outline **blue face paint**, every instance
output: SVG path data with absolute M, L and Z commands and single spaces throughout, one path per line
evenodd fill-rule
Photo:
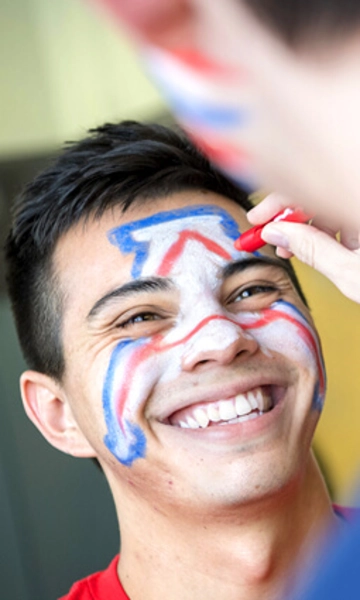
M 148 257 L 150 243 L 155 242 L 150 237 L 147 241 L 137 240 L 135 236 L 137 231 L 152 228 L 155 234 L 154 226 L 158 225 L 169 224 L 175 221 L 180 221 L 179 226 L 180 232 L 185 226 L 184 218 L 190 220 L 201 216 L 204 223 L 207 217 L 217 217 L 217 220 L 224 234 L 230 239 L 234 241 L 238 238 L 240 234 L 238 226 L 235 220 L 224 210 L 214 205 L 196 205 L 186 208 L 158 213 L 144 219 L 126 224 L 111 231 L 108 237 L 110 242 L 119 248 L 123 254 L 135 253 L 135 257 L 131 274 L 134 279 L 141 276 L 143 266 Z
M 114 384 L 115 372 L 119 362 L 124 359 L 129 346 L 133 349 L 143 344 L 143 340 L 137 340 L 125 339 L 117 345 L 112 353 L 103 388 L 103 406 L 105 421 L 107 428 L 107 433 L 104 439 L 105 444 L 108 448 L 124 466 L 131 466 L 134 460 L 145 456 L 146 448 L 146 439 L 144 434 L 139 426 L 125 419 L 114 418 L 114 409 L 111 396 Z
M 146 436 L 139 423 L 143 416 L 145 423 L 144 407 L 160 381 L 175 381 L 181 373 L 183 358 L 198 352 L 199 348 L 213 346 L 222 351 L 239 338 L 239 327 L 248 331 L 265 351 L 284 354 L 284 340 L 286 340 L 286 352 L 291 354 L 293 362 L 298 362 L 319 375 L 319 383 L 314 392 L 313 408 L 318 410 L 322 403 L 325 381 L 320 348 L 316 334 L 300 310 L 289 302 L 279 301 L 257 313 L 240 312 L 232 317 L 226 315 L 218 299 L 222 283 L 221 274 L 225 266 L 234 259 L 248 258 L 249 254 L 235 251 L 234 242 L 239 236 L 238 224 L 226 211 L 214 205 L 199 205 L 155 214 L 147 218 L 125 224 L 108 232 L 109 240 L 125 255 L 134 254 L 131 270 L 132 278 L 170 276 L 178 293 L 177 315 L 172 326 L 153 335 L 122 339 L 112 352 L 103 388 L 103 404 L 107 433 L 103 441 L 122 465 L 130 466 L 139 458 L 145 457 L 147 450 Z

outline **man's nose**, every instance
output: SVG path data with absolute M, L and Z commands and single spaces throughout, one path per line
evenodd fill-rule
M 184 348 L 182 358 L 182 369 L 186 371 L 191 371 L 200 364 L 208 363 L 229 364 L 237 357 L 241 355 L 245 358 L 250 356 L 258 350 L 258 342 L 249 334 L 241 328 L 241 326 L 234 322 L 222 317 L 216 317 L 205 322 L 187 341 Z

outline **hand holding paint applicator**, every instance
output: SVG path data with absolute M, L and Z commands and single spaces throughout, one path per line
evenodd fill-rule
M 235 242 L 235 248 L 240 251 L 253 252 L 264 246 L 267 242 L 262 239 L 261 235 L 264 228 L 268 223 L 282 221 L 300 223 L 306 223 L 312 219 L 314 215 L 309 215 L 299 208 L 290 208 L 288 207 L 278 213 L 271 219 L 262 224 L 255 226 L 241 235 Z
M 248 220 L 257 223 L 254 227 L 243 234 L 240 239 L 236 241 L 236 248 L 243 251 L 254 252 L 266 243 L 277 247 L 277 255 L 282 258 L 290 258 L 294 256 L 306 264 L 317 270 L 333 282 L 344 295 L 360 304 L 360 231 L 355 218 L 353 227 L 344 224 L 339 220 L 339 224 L 333 224 L 329 231 L 328 218 L 324 226 L 324 219 L 319 214 L 311 225 L 305 224 L 314 216 L 294 207 L 291 214 L 287 213 L 287 206 L 290 200 L 278 194 L 273 193 L 268 196 L 248 212 Z

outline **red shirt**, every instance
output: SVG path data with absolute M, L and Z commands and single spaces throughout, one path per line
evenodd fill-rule
M 95 573 L 75 583 L 71 588 L 69 593 L 58 600 L 129 600 L 119 580 L 117 572 L 117 567 L 119 556 L 116 556 L 112 561 L 106 570 Z

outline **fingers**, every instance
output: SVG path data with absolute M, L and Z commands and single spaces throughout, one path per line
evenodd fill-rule
M 278 253 L 283 251 L 294 254 L 298 259 L 316 269 L 331 280 L 345 296 L 360 303 L 360 254 L 355 250 L 351 250 L 340 243 L 330 235 L 309 225 L 281 222 L 283 223 L 270 224 L 265 227 L 262 233 L 262 238 L 268 243 L 278 246 L 277 252 L 280 257 L 284 255 Z M 350 237 L 349 243 L 354 243 L 354 237 Z M 357 243 L 359 244 L 359 235 Z
M 295 204 L 290 201 L 288 197 L 282 195 L 277 193 L 270 194 L 256 206 L 247 212 L 247 217 L 250 223 L 255 225 L 263 223 L 268 221 L 272 218 L 278 213 L 285 208 L 295 206 Z
M 347 248 L 351 250 L 356 250 L 360 248 L 360 233 L 359 229 L 353 228 L 342 228 L 340 231 L 340 236 L 341 244 Z

